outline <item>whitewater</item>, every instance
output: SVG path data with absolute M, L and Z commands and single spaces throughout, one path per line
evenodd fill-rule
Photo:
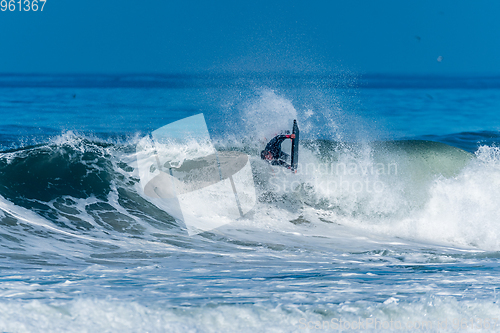
M 142 76 L 77 76 L 15 77 L 3 76 L 0 81 L 0 148 L 0 330 L 8 332 L 76 331 L 224 332 L 409 331 L 500 331 L 500 307 L 496 298 L 500 281 L 500 204 L 500 160 L 498 110 L 500 103 L 500 87 L 494 79 L 474 78 L 463 84 L 458 80 L 427 78 L 266 77 Z M 210 231 L 189 236 L 185 227 L 142 191 L 137 161 L 137 146 L 143 138 L 164 125 L 203 112 L 216 150 L 248 154 L 257 198 L 254 208 L 242 217 Z M 280 131 L 290 129 L 295 118 L 302 130 L 298 173 L 271 166 L 259 158 L 266 141 Z M 179 145 L 167 153 L 182 161 L 194 147 Z

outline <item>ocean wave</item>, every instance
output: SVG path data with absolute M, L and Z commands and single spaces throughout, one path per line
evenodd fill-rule
M 315 224 L 303 217 L 309 208 L 323 220 L 376 234 L 382 234 L 409 239 L 494 250 L 498 249 L 495 222 L 497 210 L 492 200 L 496 197 L 499 186 L 491 186 L 500 178 L 498 167 L 498 148 L 483 146 L 474 155 L 444 144 L 426 141 L 398 141 L 351 144 L 319 140 L 302 142 L 300 167 L 296 174 L 271 166 L 260 160 L 257 147 L 246 147 L 242 140 L 236 143 L 232 140 L 217 142 L 218 149 L 243 151 L 250 155 L 259 202 L 252 212 L 238 223 L 253 227 L 283 224 L 282 220 L 291 221 L 292 228 L 300 229 Z M 140 187 L 134 155 L 138 137 L 124 142 L 114 142 L 66 133 L 45 144 L 0 153 L 0 193 L 4 203 L 2 223 L 5 229 L 13 216 L 34 213 L 54 227 L 76 234 L 90 234 L 97 239 L 106 239 L 106 234 L 127 235 L 157 241 L 157 232 L 184 235 L 185 227 L 143 194 Z M 276 218 L 270 220 L 262 214 L 270 214 Z

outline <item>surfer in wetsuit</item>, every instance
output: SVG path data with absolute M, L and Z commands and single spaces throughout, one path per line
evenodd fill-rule
M 266 160 L 272 165 L 278 165 L 283 166 L 289 169 L 291 168 L 291 165 L 287 164 L 286 160 L 289 155 L 285 153 L 281 149 L 281 144 L 287 139 L 295 139 L 295 134 L 282 134 L 276 136 L 268 142 L 264 150 L 261 151 L 261 159 Z

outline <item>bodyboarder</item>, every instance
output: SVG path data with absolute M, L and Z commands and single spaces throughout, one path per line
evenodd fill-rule
M 272 165 L 279 165 L 290 169 L 295 172 L 297 168 L 298 162 L 298 153 L 299 131 L 296 120 L 294 120 L 292 134 L 281 134 L 276 136 L 268 142 L 264 150 L 261 151 L 261 159 L 266 160 Z M 291 158 L 291 164 L 287 164 L 287 160 L 290 155 L 286 153 L 281 150 L 281 144 L 287 139 L 292 139 Z

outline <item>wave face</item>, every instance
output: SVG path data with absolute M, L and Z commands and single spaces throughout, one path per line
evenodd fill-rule
M 468 124 L 465 115 L 446 127 L 447 105 L 462 105 L 467 115 L 467 95 L 495 107 L 497 94 L 494 90 L 426 89 L 371 87 L 356 94 L 344 87 L 316 86 L 294 86 L 284 89 L 230 87 L 212 82 L 208 88 L 196 90 L 200 83 L 169 90 L 168 86 L 135 87 L 133 83 L 107 89 L 89 88 L 94 83 L 89 79 L 73 88 L 13 87 L 11 97 L 0 96 L 0 104 L 13 110 L 0 121 L 0 321 L 1 331 L 113 331 L 286 332 L 337 329 L 341 318 L 344 330 L 362 323 L 367 331 L 383 331 L 390 324 L 409 330 L 456 331 L 458 323 L 494 331 L 498 310 L 497 293 L 500 228 L 498 224 L 500 188 L 500 153 L 498 131 L 483 124 L 479 116 Z M 236 151 L 249 155 L 257 200 L 255 207 L 243 217 L 210 231 L 189 236 L 185 226 L 143 193 L 137 162 L 137 145 L 146 134 L 167 123 L 198 113 L 202 108 L 217 151 Z M 287 128 L 296 117 L 301 128 L 299 168 L 295 174 L 260 160 L 260 152 L 277 128 Z M 46 108 L 56 116 L 31 123 L 12 125 L 17 111 L 32 116 Z M 413 102 L 405 109 L 417 116 L 414 124 L 390 108 L 404 100 Z M 167 154 L 180 162 L 197 147 L 177 145 Z M 427 104 L 433 113 L 430 121 L 420 125 L 423 115 L 414 110 Z M 398 127 L 394 130 L 375 128 L 372 119 Z M 31 95 L 31 89 L 39 89 L 38 99 L 23 104 Z M 359 109 L 354 106 L 359 97 L 368 105 Z M 171 100 L 166 112 L 152 112 Z M 370 317 L 380 323 L 376 327 L 368 326 Z M 137 109 L 152 114 L 147 120 Z M 443 109 L 441 122 L 435 113 Z

